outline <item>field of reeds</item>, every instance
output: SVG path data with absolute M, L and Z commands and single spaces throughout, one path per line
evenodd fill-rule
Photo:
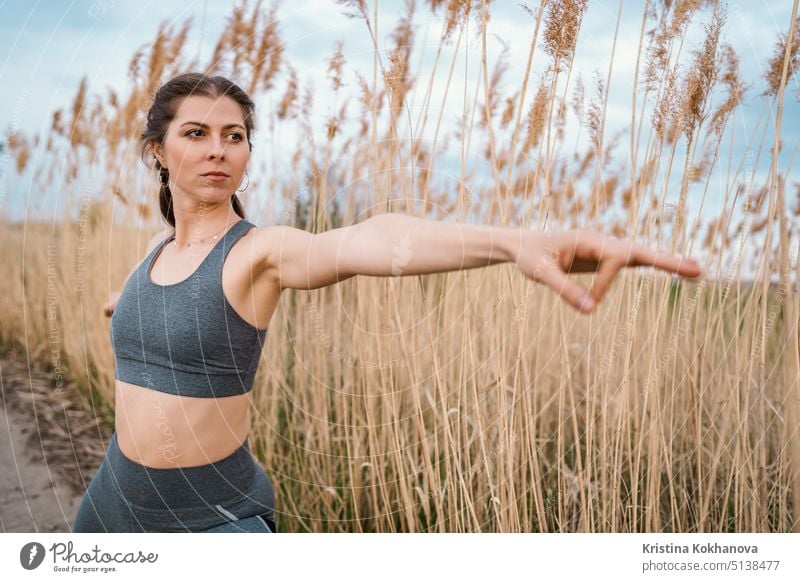
M 335 96 L 333 114 L 322 124 L 312 122 L 316 93 L 288 58 L 278 9 L 243 3 L 233 10 L 208 64 L 191 59 L 184 48 L 193 23 L 160 27 L 153 44 L 131 57 L 127 92 L 90 93 L 88 77 L 77 89 L 71 109 L 55 112 L 50 131 L 38 137 L 7 131 L 3 146 L 20 176 L 36 162 L 32 192 L 59 189 L 62 220 L 2 225 L 4 259 L 0 265 L 0 341 L 76 384 L 88 411 L 113 424 L 114 363 L 104 305 L 160 226 L 156 176 L 142 166 L 136 145 L 152 95 L 172 75 L 191 70 L 225 74 L 255 96 L 271 96 L 272 110 L 258 110 L 257 128 L 292 127 L 298 137 L 288 163 L 271 172 L 265 161 L 272 154 L 254 149 L 246 202 L 249 218 L 260 225 L 289 224 L 315 233 L 359 221 L 378 212 L 399 211 L 433 219 L 553 230 L 586 227 L 703 260 L 705 278 L 684 282 L 645 269 L 622 272 L 595 314 L 581 316 L 547 288 L 530 282 L 510 265 L 416 277 L 357 277 L 318 291 L 285 291 L 270 326 L 254 393 L 253 449 L 275 482 L 281 531 L 576 532 L 800 532 L 800 355 L 798 351 L 797 222 L 800 210 L 781 148 L 794 151 L 798 144 L 782 142 L 785 102 L 796 97 L 789 83 L 800 61 L 797 1 L 758 78 L 741 79 L 738 53 L 724 38 L 729 13 L 722 3 L 683 0 L 647 2 L 625 10 L 641 10 L 637 54 L 616 52 L 617 28 L 606 68 L 587 80 L 573 68 L 587 6 L 582 0 L 553 0 L 516 7 L 530 24 L 528 38 L 502 39 L 529 47 L 526 69 L 511 69 L 503 57 L 488 59 L 494 4 L 467 0 L 408 2 L 405 17 L 389 22 L 364 1 L 339 2 L 375 48 L 372 68 L 352 71 L 342 44 L 333 47 L 325 81 Z M 629 88 L 629 122 L 622 132 L 607 126 L 609 93 L 619 61 L 635 61 L 635 81 Z M 423 12 L 442 28 L 429 71 L 415 71 L 417 16 Z M 467 41 L 479 81 L 457 87 L 449 79 L 463 65 Z M 744 132 L 736 117 L 746 100 L 759 106 L 760 118 Z M 432 100 L 434 80 L 447 86 L 448 107 Z M 712 197 L 722 212 L 708 212 Z

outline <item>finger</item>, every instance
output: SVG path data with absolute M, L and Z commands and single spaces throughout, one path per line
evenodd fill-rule
M 698 262 L 694 259 L 657 251 L 639 245 L 635 245 L 633 251 L 635 259 L 636 265 L 641 266 L 650 266 L 686 277 L 694 278 L 702 275 L 703 271 Z
M 588 291 L 585 287 L 572 280 L 562 271 L 557 268 L 553 267 L 544 270 L 538 279 L 546 285 L 557 292 L 560 296 L 577 310 L 585 313 L 589 313 L 595 308 L 595 303 Z
M 591 288 L 590 293 L 598 305 L 607 291 L 613 279 L 625 264 L 617 260 L 608 259 L 601 262 L 594 282 Z

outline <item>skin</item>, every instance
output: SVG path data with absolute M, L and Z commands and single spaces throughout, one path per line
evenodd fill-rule
M 169 127 L 164 146 L 154 145 L 154 154 L 163 167 L 168 168 L 170 175 L 169 186 L 173 196 L 176 240 L 178 248 L 186 248 L 186 243 L 214 234 L 227 224 L 235 222 L 238 218 L 232 211 L 231 196 L 243 181 L 250 156 L 242 112 L 237 103 L 226 96 L 213 100 L 205 97 L 193 96 L 184 99 Z M 210 171 L 223 171 L 231 176 L 220 183 L 212 181 L 201 175 Z M 196 122 L 208 125 L 212 130 L 200 128 Z
M 651 267 L 691 279 L 702 275 L 702 268 L 692 259 L 653 250 L 636 243 L 584 229 L 550 233 L 532 232 L 526 229 L 456 224 L 426 220 L 398 213 L 384 213 L 353 225 L 315 234 L 285 226 L 254 227 L 233 246 L 223 268 L 223 291 L 236 311 L 249 323 L 263 329 L 269 323 L 283 289 L 314 289 L 335 284 L 354 276 L 409 276 L 474 268 L 512 261 L 526 277 L 551 288 L 569 305 L 585 315 L 596 310 L 616 276 L 624 267 Z M 242 179 L 250 156 L 241 108 L 230 98 L 190 97 L 184 100 L 169 128 L 163 147 L 154 147 L 154 154 L 169 171 L 176 221 L 175 233 L 178 244 L 168 244 L 157 256 L 150 276 L 156 284 L 171 284 L 188 278 L 215 243 L 185 244 L 227 229 L 240 218 L 232 211 L 231 198 Z M 144 465 L 161 468 L 197 466 L 227 457 L 243 442 L 249 430 L 250 393 L 218 399 L 180 397 L 116 381 L 117 430 L 121 452 Z M 590 290 L 568 276 L 573 273 L 597 273 Z M 200 175 L 211 170 L 223 170 L 231 178 L 214 183 Z M 114 291 L 103 308 L 104 315 L 111 316 L 120 293 Z M 171 233 L 167 230 L 153 238 L 148 251 Z M 183 126 L 187 121 L 201 121 L 208 126 L 197 133 L 198 125 Z M 169 435 L 151 427 L 169 425 Z M 231 133 L 241 133 L 241 141 Z
M 653 250 L 633 242 L 602 234 L 594 231 L 580 229 L 556 234 L 537 234 L 538 244 L 534 244 L 524 252 L 520 252 L 515 259 L 521 271 L 532 280 L 545 284 L 556 292 L 574 308 L 585 313 L 591 313 L 602 300 L 616 275 L 624 267 L 652 267 L 687 278 L 698 278 L 704 273 L 696 260 Z M 567 277 L 572 273 L 598 273 L 589 290 Z
M 242 181 L 250 157 L 242 109 L 229 97 L 213 99 L 194 96 L 183 100 L 169 126 L 164 144 L 153 147 L 153 154 L 169 172 L 175 219 L 175 244 L 170 243 L 160 252 L 152 267 L 151 278 L 156 284 L 170 284 L 186 279 L 212 249 L 217 240 L 197 241 L 224 231 L 240 219 L 232 209 L 231 197 Z M 250 394 L 245 394 L 218 399 L 181 397 L 116 380 L 117 433 L 121 451 L 131 459 L 147 466 L 158 468 L 188 467 L 206 464 L 225 457 L 241 445 L 249 429 Z M 246 313 L 247 300 L 244 287 L 258 288 L 245 282 L 249 280 L 242 268 L 241 245 L 237 243 L 238 253 L 231 251 L 225 263 L 223 287 L 234 308 L 251 324 L 264 327 L 265 314 Z M 230 176 L 224 180 L 215 182 L 201 175 L 210 171 L 223 171 Z M 120 293 L 114 291 L 103 310 L 108 317 L 112 314 Z M 170 228 L 150 241 L 148 253 L 157 243 L 173 232 Z

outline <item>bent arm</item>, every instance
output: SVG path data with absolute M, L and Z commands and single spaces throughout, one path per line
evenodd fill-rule
M 103 307 L 103 314 L 107 317 L 111 317 L 121 294 L 121 290 L 126 285 L 129 278 L 142 262 L 140 260 L 130 271 L 127 275 L 119 291 L 112 291 L 109 295 L 108 301 L 106 303 Z M 172 229 L 165 229 L 154 236 L 149 242 L 145 252 L 145 256 L 149 255 L 156 245 L 172 233 Z

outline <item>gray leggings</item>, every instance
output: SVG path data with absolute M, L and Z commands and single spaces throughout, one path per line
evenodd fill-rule
M 124 456 L 118 447 L 116 431 L 109 442 L 103 462 L 93 477 L 81 502 L 73 526 L 72 532 L 277 532 L 274 505 L 274 490 L 271 480 L 251 454 L 248 439 L 228 457 L 207 465 L 182 468 L 153 468 L 142 465 Z

